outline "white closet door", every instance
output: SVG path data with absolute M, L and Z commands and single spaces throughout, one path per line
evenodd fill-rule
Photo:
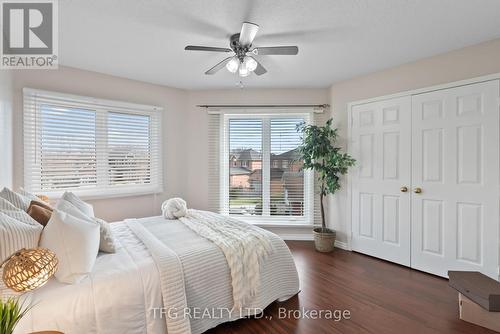
M 498 104 L 499 88 L 498 80 L 416 95 L 412 99 L 412 126 L 413 130 L 412 145 L 412 244 L 411 261 L 414 268 L 442 276 L 447 276 L 447 270 L 472 270 L 479 271 L 498 279 L 499 249 L 499 108 Z M 420 193 L 414 192 L 418 188 L 422 189 Z
M 352 175 L 352 248 L 357 251 L 387 260 L 409 266 L 410 262 L 410 192 L 402 192 L 401 187 L 410 187 L 411 145 L 411 96 L 384 101 L 356 106 L 352 108 L 351 152 L 357 161 L 357 165 Z

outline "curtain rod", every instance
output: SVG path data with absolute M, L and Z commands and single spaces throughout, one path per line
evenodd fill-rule
M 318 105 L 310 104 L 305 104 L 303 105 L 197 105 L 197 107 L 208 108 L 317 108 L 326 109 L 331 105 L 327 104 L 316 104 Z

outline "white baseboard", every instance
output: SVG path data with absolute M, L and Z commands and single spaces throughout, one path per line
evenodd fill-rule
M 294 241 L 292 240 L 301 241 L 313 241 L 313 235 L 309 233 L 300 234 L 282 234 L 278 233 L 278 234 L 283 240 L 287 240 Z
M 342 242 L 338 240 L 336 240 L 335 243 L 335 247 L 345 250 L 351 251 L 350 250 L 348 246 L 347 242 Z
M 301 235 L 291 234 L 279 234 L 279 235 L 283 240 L 296 241 L 313 241 L 314 239 L 312 234 L 305 234 Z M 348 242 L 344 242 L 337 240 L 335 242 L 335 247 L 341 249 L 346 250 L 350 250 L 347 243 Z
M 280 236 L 283 240 L 296 241 L 313 241 L 314 237 L 311 229 L 300 228 L 293 226 L 260 226 Z M 336 240 L 335 243 L 335 247 L 345 250 L 350 250 L 347 242 Z

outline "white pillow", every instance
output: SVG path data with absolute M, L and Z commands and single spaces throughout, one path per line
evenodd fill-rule
M 13 254 L 23 248 L 33 248 L 37 247 L 43 227 L 33 219 L 33 223 L 28 223 L 15 219 L 18 214 L 27 216 L 27 219 L 32 219 L 24 211 L 15 207 L 9 202 L 4 199 L 0 199 L 0 206 L 3 208 L 7 207 L 7 211 L 0 212 L 0 265 Z M 3 266 L 0 270 L 0 299 L 19 296 L 20 294 L 6 287 L 2 279 L 1 278 L 3 274 Z
M 99 250 L 103 252 L 110 253 L 115 253 L 116 251 L 117 246 L 114 238 L 112 233 L 110 224 L 103 220 L 99 218 L 94 218 L 97 223 L 99 224 L 100 228 L 100 243 Z
M 69 214 L 77 218 L 90 222 L 95 223 L 93 219 L 87 215 L 85 214 L 80 210 L 73 204 L 67 200 L 61 198 L 56 204 L 55 208 L 61 211 Z
M 27 224 L 10 217 L 4 213 L 0 212 L 0 264 L 4 262 L 8 258 L 17 251 L 23 248 L 34 248 L 38 246 L 39 241 L 43 226 L 35 222 L 37 224 Z
M 100 239 L 99 250 L 103 252 L 110 253 L 116 253 L 116 243 L 112 235 L 111 229 L 108 223 L 102 219 L 96 218 L 92 218 L 86 215 L 82 212 L 74 205 L 68 201 L 60 198 L 56 205 L 56 209 L 67 213 L 80 219 L 93 223 L 99 224 L 100 232 Z
M 34 194 L 27 191 L 22 188 L 21 188 L 16 192 L 23 197 L 25 201 L 29 201 L 29 202 L 33 201 L 37 201 L 43 203 L 44 203 L 39 197 Z
M 69 202 L 75 206 L 75 207 L 86 215 L 92 218 L 95 217 L 94 213 L 93 206 L 85 202 L 78 197 L 78 196 L 71 192 L 65 192 L 61 198 Z
M 23 195 L 15 192 L 5 187 L 4 187 L 2 191 L 0 193 L 0 198 L 4 198 L 16 207 L 26 212 L 32 200 L 34 200 L 32 197 Z
M 20 209 L 16 207 L 10 202 L 3 198 L 0 198 L 0 212 L 1 212 L 14 219 L 27 224 L 32 225 L 41 225 L 37 221 L 33 219 L 30 215 L 21 209 Z
M 74 284 L 79 282 L 87 276 L 91 272 L 97 257 L 99 246 L 99 225 L 76 217 L 62 211 L 55 209 L 48 223 L 43 231 L 40 242 L 40 246 L 52 250 L 56 255 L 59 261 L 58 269 L 55 274 L 56 279 L 64 283 Z

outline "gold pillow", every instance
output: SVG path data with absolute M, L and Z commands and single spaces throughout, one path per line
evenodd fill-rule
M 49 197 L 45 195 L 36 195 L 40 200 L 44 202 L 49 203 Z

